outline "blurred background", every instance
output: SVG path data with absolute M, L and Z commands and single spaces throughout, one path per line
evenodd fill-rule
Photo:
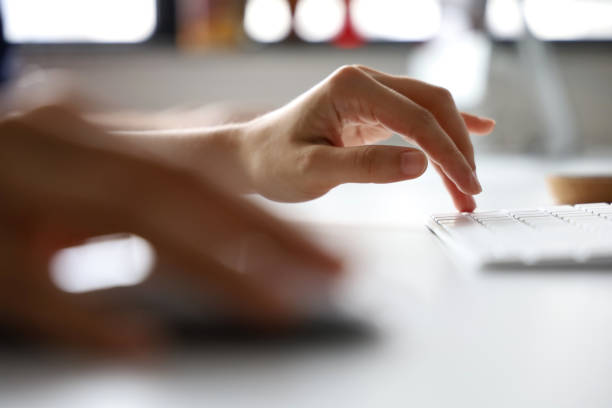
M 494 137 L 476 140 L 480 150 L 560 155 L 600 149 L 611 144 L 612 77 L 612 0 L 129 0 L 2 0 L 3 30 L 13 56 L 10 69 L 17 72 L 36 67 L 74 70 L 82 86 L 102 100 L 118 108 L 143 110 L 191 107 L 222 101 L 235 101 L 268 107 L 279 106 L 304 91 L 343 64 L 361 63 L 395 74 L 409 75 L 451 89 L 460 108 L 496 118 L 499 124 Z
M 450 89 L 461 109 L 496 118 L 498 127 L 490 137 L 474 139 L 478 154 L 479 173 L 486 191 L 478 197 L 480 208 L 517 208 L 549 203 L 544 177 L 562 165 L 612 149 L 612 0 L 0 0 L 4 38 L 9 44 L 9 63 L 0 72 L 16 77 L 40 69 L 70 70 L 81 87 L 105 105 L 126 111 L 176 111 L 225 102 L 251 106 L 254 111 L 282 105 L 314 85 L 343 64 L 364 64 L 390 73 L 415 77 Z M 426 214 L 455 211 L 437 176 L 430 171 L 414 182 L 385 185 L 342 185 L 317 201 L 273 207 L 280 215 L 293 219 L 328 223 L 320 241 L 351 255 L 346 258 L 354 278 L 348 290 L 373 313 L 362 313 L 382 326 L 381 347 L 351 349 L 343 342 L 316 355 L 294 349 L 266 349 L 259 354 L 212 347 L 197 358 L 187 355 L 158 372 L 118 371 L 61 360 L 59 371 L 52 361 L 35 356 L 21 368 L 8 361 L 0 365 L 0 401 L 1 406 L 62 406 L 109 406 L 169 406 L 163 394 L 173 392 L 186 399 L 200 392 L 200 401 L 230 401 L 267 395 L 284 399 L 292 393 L 305 397 L 306 405 L 315 398 L 352 395 L 355 401 L 368 392 L 390 399 L 412 393 L 425 400 L 474 393 L 476 401 L 520 398 L 542 387 L 542 402 L 553 395 L 573 403 L 582 394 L 585 401 L 608 400 L 609 387 L 592 379 L 609 379 L 609 287 L 604 274 L 590 275 L 596 291 L 568 274 L 552 284 L 546 274 L 526 285 L 499 276 L 486 282 L 458 275 L 432 241 L 419 238 Z M 126 242 L 102 241 L 82 252 L 73 248 L 60 252 L 51 267 L 56 285 L 72 293 L 144 281 L 154 260 L 150 246 L 137 237 Z M 357 229 L 365 225 L 397 229 Z M 337 379 L 337 368 L 351 374 Z M 41 403 L 19 404 L 25 398 Z M 388 143 L 404 143 L 397 136 Z

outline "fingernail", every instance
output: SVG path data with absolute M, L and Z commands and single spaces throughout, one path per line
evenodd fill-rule
M 424 171 L 426 164 L 424 154 L 419 151 L 406 151 L 401 154 L 401 170 L 403 174 L 412 177 L 421 175 Z
M 481 185 L 477 175 L 476 171 L 473 171 L 472 174 L 473 185 L 475 188 L 475 194 L 482 192 L 482 185 Z

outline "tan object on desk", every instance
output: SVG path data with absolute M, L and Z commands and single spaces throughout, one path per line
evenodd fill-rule
M 556 201 L 561 204 L 573 204 L 595 202 L 612 202 L 612 175 L 575 176 L 567 175 L 552 175 L 547 178 L 549 187 Z

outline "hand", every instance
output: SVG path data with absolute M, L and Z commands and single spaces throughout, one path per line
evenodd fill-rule
M 212 289 L 230 302 L 241 316 L 259 321 L 286 319 L 294 311 L 286 293 L 273 284 L 279 276 L 287 281 L 293 273 L 297 279 L 331 276 L 339 267 L 338 261 L 315 246 L 299 232 L 256 207 L 217 188 L 185 171 L 136 154 L 135 150 L 81 119 L 79 114 L 63 107 L 47 107 L 0 121 L 0 260 L 0 323 L 36 335 L 63 343 L 97 349 L 128 350 L 139 347 L 151 340 L 145 329 L 127 318 L 105 311 L 104 305 L 92 304 L 90 296 L 63 293 L 52 284 L 47 269 L 51 255 L 59 249 L 79 242 L 88 237 L 121 232 L 135 233 L 149 240 L 157 250 L 159 256 L 181 267 L 174 278 L 193 288 Z M 238 262 L 238 253 L 248 258 L 246 263 Z
M 388 75 L 363 66 L 344 66 L 315 87 L 287 105 L 245 125 L 241 142 L 241 161 L 253 190 L 273 200 L 286 201 L 301 201 L 319 197 L 338 184 L 350 182 L 385 183 L 417 178 L 426 170 L 427 156 L 440 174 L 458 209 L 462 211 L 472 211 L 475 207 L 473 196 L 482 190 L 476 175 L 474 153 L 468 131 L 483 134 L 493 131 L 494 121 L 459 112 L 447 90 L 408 78 Z M 392 132 L 397 132 L 424 151 L 406 147 L 370 145 L 390 136 Z

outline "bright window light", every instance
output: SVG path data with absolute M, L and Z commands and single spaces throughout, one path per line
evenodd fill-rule
M 272 43 L 279 42 L 285 39 L 291 31 L 292 21 L 290 6 L 286 0 L 248 0 L 245 8 L 244 27 L 246 34 L 255 41 L 265 43 Z
M 1 0 L 5 37 L 9 42 L 18 43 L 69 43 L 82 42 L 105 43 L 135 43 L 144 41 L 152 35 L 157 23 L 157 6 L 155 0 L 52 0 Z
M 526 24 L 535 37 L 542 40 L 600 40 L 612 38 L 612 2 L 605 0 L 524 0 L 524 12 Z
M 352 0 L 351 5 L 351 16 L 356 31 L 365 38 L 371 40 L 394 41 L 423 41 L 433 38 L 439 31 L 441 20 L 441 7 L 438 0 Z
M 516 39 L 522 36 L 525 30 L 521 6 L 518 0 L 489 0 L 487 3 L 485 19 L 488 30 L 495 37 L 501 39 Z
M 294 21 L 294 27 L 297 35 L 304 40 L 310 42 L 322 42 L 329 41 L 335 38 L 343 28 L 346 15 L 346 7 L 343 0 L 300 0 L 297 4 Z

